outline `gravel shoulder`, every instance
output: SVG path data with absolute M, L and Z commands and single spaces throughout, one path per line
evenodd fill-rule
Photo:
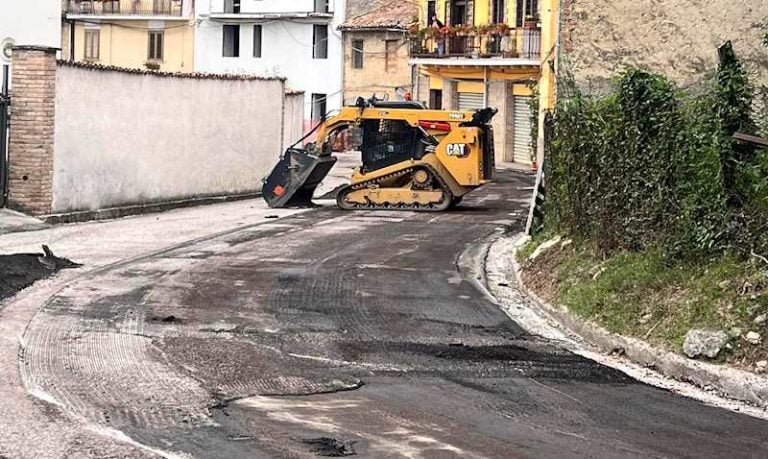
M 620 370 L 641 381 L 705 403 L 709 405 L 742 413 L 762 419 L 768 419 L 768 377 L 728 367 L 689 359 L 681 355 L 658 348 L 642 340 L 610 333 L 596 324 L 577 317 L 558 305 L 554 305 L 539 296 L 536 291 L 522 281 L 522 269 L 513 254 L 524 240 L 524 235 L 499 235 L 490 243 L 485 262 L 486 284 L 488 289 L 497 299 L 509 316 L 528 331 L 557 341 L 570 350 L 605 365 Z

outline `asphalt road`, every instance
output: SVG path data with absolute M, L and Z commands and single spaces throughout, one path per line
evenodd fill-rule
M 634 381 L 619 372 L 570 353 L 545 340 L 527 334 L 469 282 L 457 263 L 464 251 L 506 224 L 521 229 L 532 177 L 503 172 L 498 183 L 472 194 L 457 211 L 441 214 L 367 212 L 349 213 L 327 208 L 199 240 L 93 272 L 56 294 L 27 327 L 21 369 L 27 389 L 47 398 L 69 414 L 158 451 L 205 458 L 304 457 L 355 452 L 359 457 L 463 458 L 570 457 L 768 457 L 767 422 L 710 407 Z

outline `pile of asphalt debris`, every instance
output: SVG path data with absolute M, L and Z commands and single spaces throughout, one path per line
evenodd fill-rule
M 353 445 L 356 442 L 345 442 L 332 438 L 322 437 L 320 438 L 304 439 L 303 443 L 310 445 L 312 452 L 318 456 L 329 457 L 344 457 L 356 455 Z
M 44 244 L 42 253 L 15 254 L 9 255 L 0 255 L 0 301 L 10 297 L 22 290 L 29 287 L 39 280 L 50 277 L 62 269 L 75 268 L 82 266 L 67 259 L 58 257 Z

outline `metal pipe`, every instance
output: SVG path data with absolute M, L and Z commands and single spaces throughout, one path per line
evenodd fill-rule
M 70 53 L 69 51 L 70 56 L 69 57 L 70 61 L 74 62 L 75 60 L 75 38 L 76 34 L 75 33 L 76 21 L 72 20 L 69 21 L 70 25 Z
M 7 201 L 8 189 L 8 150 L 7 146 L 8 138 L 8 118 L 9 94 L 9 65 L 3 64 L 3 83 L 0 92 L 0 207 L 5 207 Z

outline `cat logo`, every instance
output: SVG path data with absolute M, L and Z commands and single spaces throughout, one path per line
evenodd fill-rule
M 465 157 L 469 155 L 469 150 L 466 144 L 448 144 L 447 149 L 447 155 L 453 157 Z

